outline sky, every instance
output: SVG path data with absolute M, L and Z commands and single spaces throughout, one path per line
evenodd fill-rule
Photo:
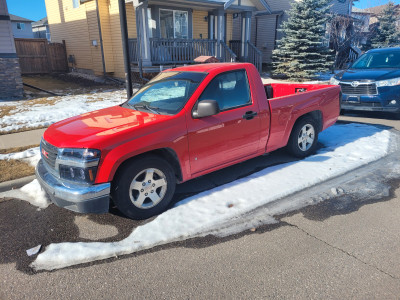
M 355 7 L 360 8 L 367 8 L 386 4 L 390 1 L 386 0 L 360 0 L 357 2 L 355 2 Z M 400 0 L 391 0 L 396 4 L 400 4 Z
M 45 4 L 44 0 L 6 0 L 9 12 L 10 13 L 22 17 L 35 21 L 39 20 L 46 16 L 46 11 Z M 387 4 L 389 0 L 360 0 L 354 4 L 359 8 L 365 8 L 380 5 Z M 400 0 L 394 0 L 393 2 L 396 4 L 400 4 Z
M 47 16 L 46 11 L 44 0 L 6 0 L 9 13 L 15 15 L 32 20 L 33 21 L 37 21 Z

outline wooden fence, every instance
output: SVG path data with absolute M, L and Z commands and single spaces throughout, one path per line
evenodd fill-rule
M 22 74 L 39 74 L 57 72 L 68 72 L 68 64 L 65 43 L 50 43 L 45 39 L 24 39 L 16 38 L 15 41 L 16 50 Z

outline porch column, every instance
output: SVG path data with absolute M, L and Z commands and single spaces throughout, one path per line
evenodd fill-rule
M 223 53 L 222 48 L 220 45 L 220 41 L 226 42 L 225 41 L 225 11 L 222 9 L 218 9 L 209 14 L 209 38 L 217 40 L 216 48 L 215 52 L 215 56 L 220 59 L 223 59 Z
M 148 1 L 140 2 L 140 5 L 136 6 L 135 9 L 136 18 L 137 40 L 139 51 L 138 55 L 143 66 L 152 66 L 150 47 L 148 19 L 147 11 L 148 5 Z
M 252 12 L 248 11 L 241 13 L 242 22 L 241 23 L 241 61 L 247 61 L 248 59 L 248 42 L 250 41 L 251 29 L 251 20 Z

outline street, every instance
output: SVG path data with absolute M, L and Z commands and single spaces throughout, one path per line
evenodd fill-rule
M 36 272 L 28 265 L 36 258 L 27 256 L 26 250 L 40 244 L 44 247 L 51 243 L 85 241 L 118 241 L 128 236 L 134 228 L 149 221 L 133 221 L 120 216 L 117 211 L 103 215 L 81 215 L 51 205 L 44 210 L 40 210 L 26 202 L 14 199 L 6 199 L 0 203 L 0 226 L 2 233 L 0 239 L 0 299 L 94 299 L 133 299 L 162 299 L 166 298 L 191 299 L 275 298 L 284 299 L 361 299 L 372 298 L 397 299 L 400 294 L 400 217 L 400 199 L 399 178 L 381 176 L 387 166 L 391 165 L 399 157 L 396 152 L 393 157 L 388 157 L 328 182 L 288 197 L 281 201 L 289 201 L 293 197 L 309 199 L 322 195 L 336 186 L 348 190 L 354 188 L 357 192 L 338 196 L 284 215 L 276 216 L 278 223 L 264 225 L 225 237 L 210 235 L 155 247 L 137 253 L 49 272 Z M 292 160 L 284 151 L 276 151 L 270 155 L 253 159 L 245 163 L 222 170 L 181 185 L 175 198 L 176 202 L 189 196 L 236 179 L 263 168 Z M 368 113 L 366 119 L 363 114 L 347 113 L 339 118 L 343 122 L 356 122 L 388 126 L 400 131 L 400 121 L 387 114 Z M 253 215 L 262 220 L 263 212 L 262 208 Z

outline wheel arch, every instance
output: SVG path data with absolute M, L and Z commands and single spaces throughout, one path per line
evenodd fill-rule
M 154 155 L 162 158 L 168 162 L 171 166 L 172 167 L 176 177 L 178 181 L 179 182 L 183 180 L 182 170 L 179 161 L 178 157 L 176 153 L 173 149 L 169 148 L 159 148 L 130 157 L 122 162 L 120 164 L 116 169 L 111 179 L 112 182 L 116 177 L 121 169 L 125 166 L 129 164 L 133 161 L 149 155 Z

